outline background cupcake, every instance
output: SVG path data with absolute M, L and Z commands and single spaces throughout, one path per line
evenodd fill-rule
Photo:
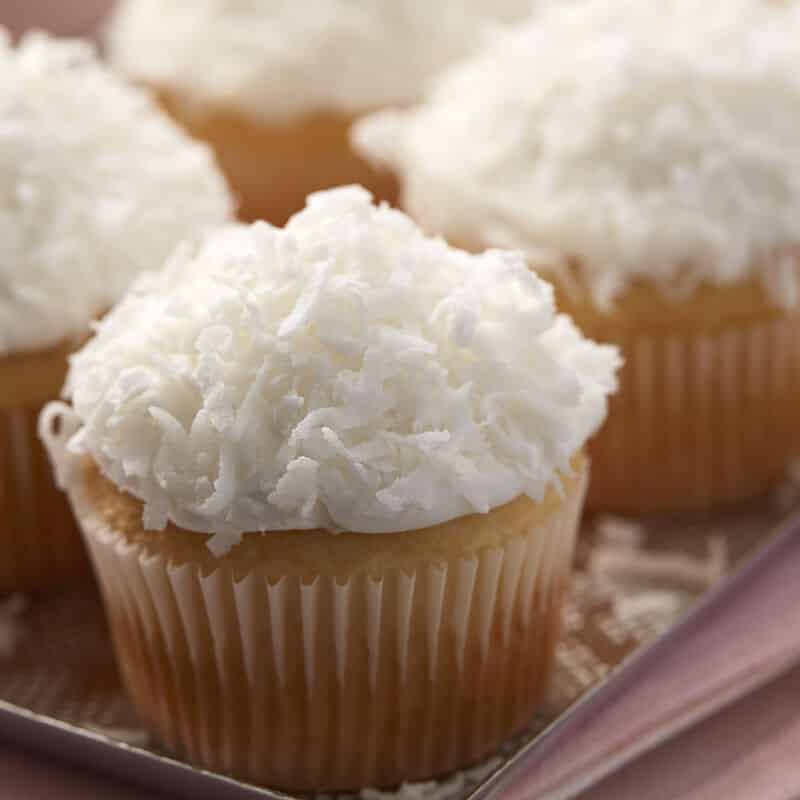
M 417 110 L 367 119 L 356 133 L 364 152 L 396 169 L 402 179 L 403 205 L 424 226 L 468 247 L 511 246 L 525 249 L 533 266 L 554 279 L 562 304 L 588 336 L 619 344 L 627 361 L 607 425 L 592 445 L 593 478 L 589 503 L 616 511 L 650 511 L 705 507 L 757 495 L 781 476 L 789 458 L 800 451 L 800 307 L 798 303 L 800 207 L 800 144 L 795 131 L 800 112 L 800 6 L 744 0 L 715 4 L 684 0 L 656 6 L 623 0 L 612 4 L 591 1 L 550 8 L 524 29 L 446 76 Z
M 318 0 L 314 2 L 217 0 L 122 0 L 108 29 L 108 52 L 113 63 L 125 73 L 158 89 L 165 106 L 193 133 L 211 143 L 241 203 L 243 219 L 262 218 L 280 224 L 301 207 L 310 191 L 351 183 L 362 183 L 381 199 L 393 200 L 396 185 L 388 172 L 373 169 L 350 149 L 347 132 L 353 119 L 367 111 L 412 102 L 440 69 L 473 49 L 498 23 L 525 16 L 532 0 L 485 1 L 363 0 Z
M 290 790 L 335 790 L 421 779 L 475 762 L 530 720 L 550 672 L 586 477 L 582 445 L 603 419 L 617 364 L 616 351 L 584 340 L 567 318 L 555 314 L 552 289 L 528 270 L 519 255 L 494 252 L 475 257 L 424 236 L 403 213 L 373 206 L 364 189 L 350 188 L 314 195 L 283 231 L 262 223 L 225 232 L 198 246 L 184 248 L 162 273 L 145 276 L 73 361 L 67 388 L 73 404 L 48 407 L 41 426 L 88 541 L 103 589 L 120 665 L 143 719 L 170 750 L 219 771 Z
M 26 37 L 16 49 L 0 34 L 0 514 L 0 547 L 0 592 L 35 588 L 66 579 L 86 567 L 80 540 L 65 503 L 52 484 L 50 469 L 36 436 L 36 419 L 43 404 L 58 396 L 66 370 L 68 352 L 88 337 L 90 321 L 107 310 L 139 271 L 162 261 L 181 238 L 204 226 L 229 220 L 232 201 L 206 147 L 192 143 L 141 91 L 128 88 L 97 63 L 90 49 L 82 43 L 58 41 L 39 35 Z

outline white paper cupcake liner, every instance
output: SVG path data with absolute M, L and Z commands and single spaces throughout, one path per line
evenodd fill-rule
M 697 334 L 652 336 L 629 334 L 612 338 L 621 349 L 626 360 L 619 393 L 611 398 L 609 419 L 589 446 L 593 467 L 588 503 L 593 508 L 623 512 L 699 509 L 754 497 L 780 479 L 790 459 L 800 453 L 800 316 L 796 315 L 744 327 L 723 329 L 712 335 Z
M 50 463 L 37 435 L 38 410 L 20 409 L 16 410 L 0 410 L 0 544 L 3 556 L 0 560 L 0 592 L 27 591 L 45 588 L 60 583 L 87 572 L 88 564 L 81 539 L 65 497 L 55 487 Z
M 586 479 L 585 472 L 544 524 L 506 540 L 505 544 L 442 563 L 420 563 L 413 569 L 385 568 L 379 576 L 360 573 L 343 578 L 326 575 L 268 580 L 257 568 L 237 576 L 224 560 L 210 573 L 193 564 L 178 565 L 161 556 L 148 555 L 108 527 L 84 500 L 79 481 L 69 489 L 103 589 L 118 658 L 128 688 L 146 723 L 168 749 L 196 763 L 252 781 L 288 789 L 350 789 L 424 779 L 476 762 L 529 721 L 545 690 L 560 629 L 561 607 L 568 581 Z

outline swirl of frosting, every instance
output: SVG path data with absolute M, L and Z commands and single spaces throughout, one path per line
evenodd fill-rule
M 322 110 L 351 113 L 416 100 L 424 87 L 447 65 L 473 51 L 505 23 L 522 18 L 530 12 L 532 0 L 319 0 L 192 0 L 124 0 L 118 6 L 108 30 L 108 50 L 113 63 L 127 74 L 206 107 L 232 109 L 258 119 L 279 119 Z
M 423 528 L 466 514 L 486 512 L 524 493 L 538 501 L 604 419 L 620 358 L 614 348 L 587 341 L 567 317 L 555 313 L 552 288 L 528 269 L 521 254 L 494 250 L 475 256 L 424 235 L 404 213 L 374 204 L 365 189 L 347 187 L 311 195 L 307 207 L 280 230 L 265 223 L 232 227 L 181 248 L 164 271 L 142 276 L 127 297 L 100 324 L 95 337 L 73 357 L 66 392 L 73 409 L 60 405 L 54 410 L 67 416 L 69 458 L 89 454 L 114 484 L 144 501 L 144 527 L 161 530 L 169 520 L 185 529 L 218 534 L 217 547 L 229 546 L 242 532 L 319 528 L 377 533 Z
M 713 3 L 696 0 L 644 3 L 635 0 L 584 0 L 578 3 L 551 4 L 528 24 L 444 75 L 421 105 L 406 112 L 377 114 L 362 121 L 355 130 L 356 145 L 369 157 L 398 171 L 404 184 L 405 208 L 426 228 L 464 244 L 524 248 L 539 269 L 576 266 L 598 305 L 607 306 L 634 280 L 645 279 L 668 289 L 691 289 L 702 282 L 726 286 L 749 278 L 760 278 L 776 302 L 790 306 L 798 300 L 797 246 L 800 233 L 800 138 L 795 134 L 800 107 L 800 4 L 742 0 Z
M 180 240 L 207 226 L 230 223 L 233 203 L 223 178 L 206 147 L 189 139 L 161 112 L 147 94 L 124 83 L 97 60 L 89 44 L 52 39 L 43 34 L 28 35 L 16 49 L 0 29 L 0 355 L 42 349 L 87 334 L 89 321 L 112 305 L 141 271 L 165 260 Z

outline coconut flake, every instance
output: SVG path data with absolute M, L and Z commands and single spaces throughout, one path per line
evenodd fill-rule
M 146 269 L 158 269 L 180 240 L 204 228 L 230 222 L 232 199 L 207 147 L 191 140 L 161 112 L 147 93 L 126 85 L 99 61 L 88 43 L 52 39 L 41 33 L 26 36 L 15 50 L 7 34 L 0 28 L 0 355 L 50 347 L 65 339 L 86 337 L 92 319 L 115 303 L 136 276 Z
M 73 358 L 66 390 L 83 425 L 68 443 L 71 454 L 88 453 L 119 487 L 144 501 L 146 527 L 163 528 L 168 519 L 185 529 L 216 534 L 211 547 L 221 553 L 245 531 L 321 528 L 367 532 L 400 531 L 430 526 L 461 515 L 486 512 L 524 493 L 538 500 L 605 418 L 607 395 L 614 389 L 619 358 L 616 349 L 586 341 L 571 322 L 555 313 L 552 289 L 530 272 L 519 254 L 496 251 L 474 256 L 427 237 L 402 212 L 373 205 L 367 191 L 352 187 L 312 195 L 308 206 L 281 231 L 264 223 L 232 227 L 177 254 L 162 274 L 143 276 L 129 296 L 102 321 L 93 340 Z M 329 342 L 331 329 L 355 345 L 345 351 Z
M 727 285 L 757 276 L 777 304 L 797 306 L 800 274 L 796 247 L 800 228 L 800 139 L 795 135 L 800 106 L 800 4 L 742 0 L 676 0 L 656 4 L 630 0 L 584 0 L 578 3 L 551 3 L 531 21 L 439 79 L 421 106 L 407 111 L 389 111 L 364 119 L 354 130 L 355 146 L 366 156 L 397 171 L 404 182 L 404 206 L 425 228 L 468 246 L 522 247 L 538 270 L 559 272 L 565 282 L 575 264 L 598 306 L 608 306 L 634 279 L 643 278 L 685 293 L 701 282 Z

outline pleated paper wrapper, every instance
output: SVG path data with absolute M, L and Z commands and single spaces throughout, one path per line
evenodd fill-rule
M 37 434 L 38 409 L 27 408 L 4 410 L 0 408 L 0 521 L 0 592 L 31 591 L 54 587 L 88 574 L 89 565 L 81 538 L 66 498 L 55 486 L 51 464 Z
M 171 753 L 216 771 L 279 788 L 341 790 L 424 779 L 477 763 L 527 724 L 542 699 L 551 674 L 586 479 L 585 469 L 580 480 L 542 526 L 510 538 L 504 545 L 445 562 L 419 563 L 414 569 L 386 568 L 379 575 L 266 578 L 256 566 L 249 575 L 235 575 L 224 563 L 207 574 L 193 564 L 176 565 L 125 540 L 91 510 L 78 481 L 69 490 L 101 583 L 118 660 L 127 688 L 144 721 Z
M 788 460 L 800 452 L 800 317 L 796 314 L 737 328 L 728 326 L 713 334 L 681 334 L 647 335 L 600 327 L 589 332 L 601 340 L 616 343 L 626 358 L 619 392 L 611 398 L 609 419 L 589 447 L 594 476 L 587 501 L 590 508 L 625 513 L 700 509 L 732 503 L 763 494 L 783 476 Z

